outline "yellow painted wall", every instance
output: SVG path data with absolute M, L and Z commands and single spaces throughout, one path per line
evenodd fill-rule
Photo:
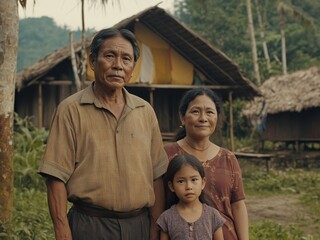
M 191 85 L 193 81 L 193 65 L 184 58 L 178 53 L 166 42 L 159 36 L 141 23 L 137 22 L 135 25 L 135 34 L 141 49 L 141 42 L 150 48 L 153 56 L 154 65 L 155 69 L 155 75 L 152 84 L 164 84 Z M 141 62 L 143 57 L 141 55 L 136 64 L 135 69 L 129 83 L 137 83 L 141 66 Z M 94 76 L 93 72 L 88 63 L 87 71 L 88 77 L 93 80 Z
M 92 80 L 92 82 L 95 78 L 94 77 L 94 73 L 90 66 L 89 59 L 90 49 L 89 46 L 86 50 L 87 56 L 87 78 L 88 80 Z
M 173 49 L 171 49 L 170 54 L 172 67 L 171 74 L 171 84 L 178 85 L 192 85 L 193 81 L 193 74 L 194 70 L 193 65 L 184 58 Z
M 136 23 L 135 28 L 135 32 L 137 39 L 145 44 L 150 47 L 154 58 L 155 66 L 155 77 L 152 84 L 182 84 L 191 85 L 193 81 L 193 65 L 184 58 L 172 48 L 171 49 L 170 45 L 144 25 L 140 23 Z
M 134 83 L 138 82 L 138 79 L 141 66 L 142 57 L 140 54 L 140 56 L 136 63 L 132 76 L 129 81 L 129 83 Z M 141 50 L 141 44 L 138 40 L 138 43 Z

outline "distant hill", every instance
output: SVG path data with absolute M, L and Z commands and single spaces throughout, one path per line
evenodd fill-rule
M 62 47 L 69 44 L 69 33 L 71 30 L 66 27 L 61 27 L 57 26 L 53 19 L 49 17 L 42 17 L 38 18 L 29 18 L 23 19 L 19 21 L 19 42 L 18 51 L 17 68 L 17 72 L 20 72 L 22 69 L 35 63 L 39 60 L 53 51 Z M 81 39 L 81 29 L 73 32 L 73 37 L 75 41 Z M 87 32 L 87 36 L 91 35 L 95 30 L 90 28 Z

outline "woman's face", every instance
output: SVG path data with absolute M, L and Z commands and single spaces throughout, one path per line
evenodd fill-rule
M 213 133 L 216 127 L 217 123 L 218 115 L 217 111 L 216 106 L 212 100 L 206 95 L 199 95 L 194 100 L 189 103 L 185 116 L 181 116 L 182 123 L 185 127 L 187 135 L 191 137 L 200 139 L 206 137 L 210 137 Z

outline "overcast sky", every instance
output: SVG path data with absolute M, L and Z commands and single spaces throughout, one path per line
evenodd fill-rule
M 101 4 L 93 5 L 88 3 L 89 1 L 85 1 L 85 16 L 86 28 L 94 28 L 97 30 L 107 27 L 109 27 L 124 19 L 133 15 L 147 8 L 160 3 L 158 6 L 172 12 L 174 0 L 120 0 L 120 7 L 118 4 L 112 5 L 111 2 L 117 2 L 109 0 L 108 4 L 104 9 Z M 28 0 L 26 11 L 24 11 L 19 5 L 19 18 L 21 19 L 25 18 L 47 16 L 53 18 L 58 26 L 64 26 L 64 25 L 73 30 L 81 29 L 81 5 L 80 0 L 36 0 L 36 4 L 34 5 L 32 0 Z

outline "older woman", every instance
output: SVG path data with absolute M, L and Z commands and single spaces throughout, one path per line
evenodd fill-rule
M 187 91 L 182 99 L 179 108 L 179 112 L 182 125 L 176 136 L 176 142 L 165 145 L 165 149 L 170 160 L 178 154 L 187 153 L 194 155 L 202 162 L 205 169 L 207 181 L 204 191 L 208 198 L 210 205 L 216 208 L 227 221 L 223 227 L 224 239 L 229 240 L 245 240 L 249 239 L 248 232 L 248 218 L 246 206 L 244 201 L 245 197 L 240 168 L 237 160 L 234 154 L 230 151 L 217 145 L 210 141 L 210 137 L 215 131 L 220 111 L 220 102 L 218 98 L 212 90 L 204 88 L 198 88 Z

